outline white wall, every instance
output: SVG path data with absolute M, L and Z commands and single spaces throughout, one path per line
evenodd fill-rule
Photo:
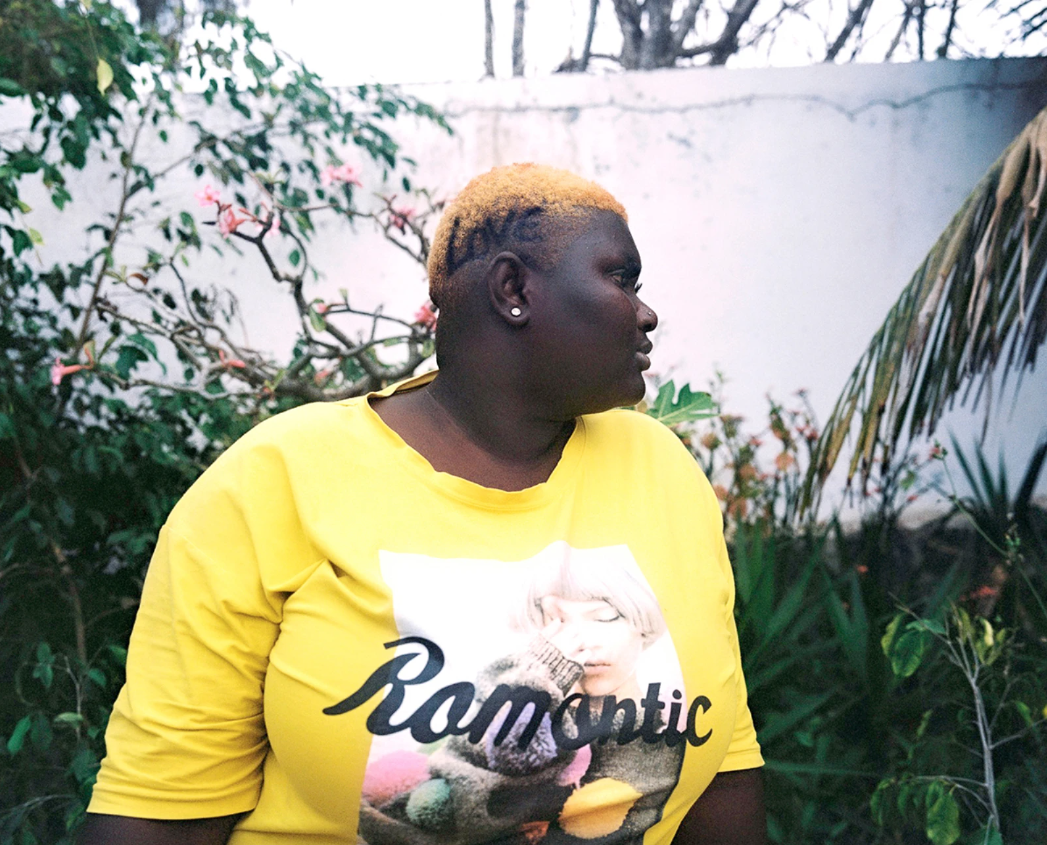
M 1031 117 L 1047 104 L 1047 59 L 883 65 L 818 66 L 781 70 L 687 69 L 597 77 L 564 76 L 508 81 L 413 86 L 409 90 L 444 110 L 456 129 L 454 138 L 420 128 L 418 181 L 450 194 L 491 165 L 534 159 L 569 168 L 599 181 L 623 200 L 644 261 L 644 295 L 662 317 L 653 356 L 655 372 L 704 385 L 717 366 L 729 377 L 726 408 L 765 423 L 767 392 L 782 400 L 803 386 L 823 421 L 858 358 L 907 281 L 978 179 Z M 1047 379 L 1042 369 L 1026 377 L 1017 410 L 994 425 L 986 443 L 991 460 L 1005 442 L 1012 476 L 1018 476 L 1035 441 L 1047 430 Z M 970 444 L 981 424 L 965 410 L 948 418 L 938 436 L 955 429 L 962 444 Z M 366 273 L 384 288 L 400 270 L 382 252 L 382 261 L 366 262 Z
M 600 76 L 563 75 L 539 78 L 412 86 L 407 90 L 443 110 L 456 129 L 453 137 L 414 119 L 398 126 L 397 136 L 418 163 L 415 182 L 450 196 L 472 176 L 497 164 L 531 159 L 565 167 L 602 182 L 625 204 L 644 263 L 644 295 L 661 316 L 653 358 L 656 373 L 704 385 L 717 366 L 729 377 L 726 409 L 762 421 L 768 392 L 781 399 L 804 386 L 823 420 L 869 338 L 918 264 L 980 176 L 1030 118 L 1047 103 L 1047 58 L 910 64 L 823 66 L 778 70 L 685 69 Z M 382 303 L 409 315 L 426 297 L 421 270 L 364 225 L 353 235 L 343 228 L 322 232 L 311 253 L 325 274 L 314 295 L 336 297 L 339 288 L 348 288 L 353 304 Z M 285 348 L 293 333 L 291 309 L 276 306 L 259 262 L 252 255 L 240 263 L 207 264 L 216 282 L 230 281 L 240 292 L 255 345 Z M 1026 378 L 1019 415 L 997 427 L 1017 468 L 1047 423 L 1047 382 L 1042 371 Z M 955 426 L 972 432 L 972 421 L 965 413 Z M 183 195 L 196 186 L 172 186 Z

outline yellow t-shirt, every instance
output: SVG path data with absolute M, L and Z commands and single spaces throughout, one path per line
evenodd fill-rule
M 580 418 L 549 481 L 517 493 L 490 489 L 434 470 L 360 399 L 290 410 L 258 426 L 229 449 L 186 493 L 162 530 L 146 581 L 129 651 L 127 677 L 106 732 L 107 747 L 89 812 L 159 819 L 200 818 L 246 812 L 230 839 L 233 845 L 361 842 L 370 845 L 456 845 L 460 843 L 669 843 L 683 816 L 717 772 L 763 765 L 746 699 L 733 615 L 734 589 L 717 503 L 706 479 L 672 433 L 646 416 L 622 410 Z

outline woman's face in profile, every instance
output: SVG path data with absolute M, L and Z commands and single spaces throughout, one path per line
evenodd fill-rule
M 558 398 L 573 414 L 592 413 L 638 402 L 646 393 L 643 372 L 651 365 L 648 356 L 652 346 L 647 334 L 657 326 L 657 316 L 637 295 L 641 266 L 640 255 L 625 221 L 612 212 L 594 212 L 552 269 L 541 275 L 542 285 L 531 305 L 538 309 L 536 353 L 544 364 L 546 395 Z
M 576 686 L 580 691 L 591 696 L 615 695 L 619 698 L 634 697 L 639 693 L 635 676 L 636 666 L 644 644 L 642 634 L 613 605 L 603 600 L 574 600 L 548 595 L 541 602 L 544 624 L 543 634 L 569 658 L 582 665 L 584 673 Z

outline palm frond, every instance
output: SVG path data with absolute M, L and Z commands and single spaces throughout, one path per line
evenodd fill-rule
M 1001 388 L 1012 374 L 1020 380 L 1026 369 L 1033 369 L 1038 352 L 1047 337 L 1047 226 L 1047 108 L 1027 125 L 975 187 L 909 282 L 853 370 L 825 426 L 806 479 L 802 509 L 817 505 L 821 488 L 842 453 L 852 429 L 858 429 L 847 471 L 848 485 L 859 471 L 864 490 L 875 459 L 888 466 L 900 443 L 918 435 L 931 434 L 945 412 L 960 398 L 961 405 L 972 399 L 972 410 L 983 402 L 986 426 L 992 413 L 994 377 L 1002 366 Z

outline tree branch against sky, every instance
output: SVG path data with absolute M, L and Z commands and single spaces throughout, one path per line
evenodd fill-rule
M 526 27 L 522 27 L 523 0 L 388 0 L 383 4 L 333 4 L 319 0 L 116 0 L 124 8 L 140 7 L 143 18 L 155 20 L 160 28 L 177 25 L 184 7 L 193 13 L 206 4 L 232 3 L 255 18 L 261 27 L 277 33 L 287 52 L 300 56 L 331 84 L 472 80 L 513 75 L 514 41 L 517 75 L 538 76 L 554 72 L 600 72 L 725 64 L 729 67 L 797 66 L 819 62 L 898 62 L 925 59 L 1039 55 L 1047 52 L 1047 0 L 643 0 L 526 0 Z
M 590 70 L 590 55 L 602 69 L 642 70 L 694 65 L 771 66 L 797 65 L 817 61 L 916 61 L 924 59 L 1037 55 L 1047 50 L 1047 5 L 1041 0 L 874 0 L 662 0 L 606 0 L 597 11 L 575 0 L 564 4 L 563 16 L 572 16 L 574 39 L 569 57 L 557 68 L 562 71 Z M 582 19 L 595 27 L 594 36 L 585 28 L 587 51 L 578 36 Z

